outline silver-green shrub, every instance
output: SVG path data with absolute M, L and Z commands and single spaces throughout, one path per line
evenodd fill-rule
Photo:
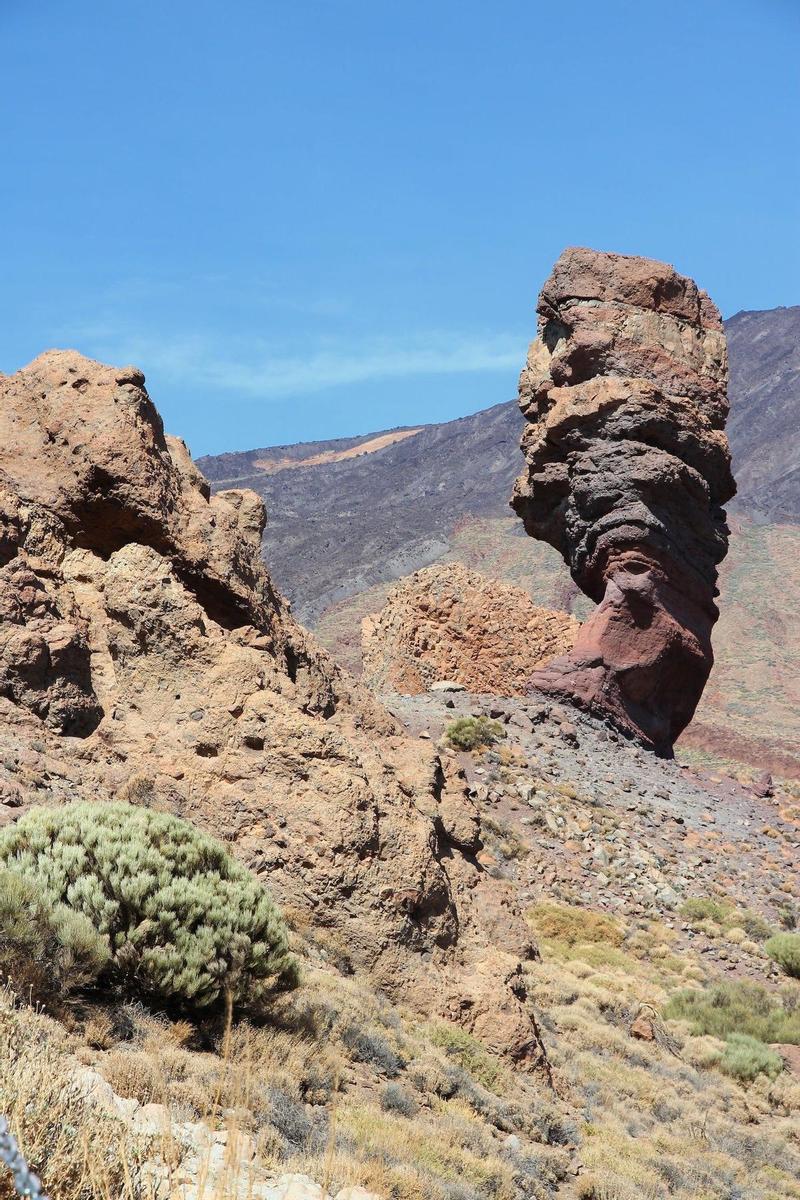
M 21 998 L 48 1006 L 59 1001 L 65 993 L 94 982 L 110 961 L 111 953 L 108 938 L 98 933 L 86 916 L 63 905 L 50 903 L 39 886 L 30 879 L 13 870 L 0 869 L 0 983 L 10 983 Z
M 108 943 L 110 958 L 104 974 L 128 992 L 167 1001 L 191 1010 L 208 1008 L 220 1002 L 255 1013 L 264 1009 L 272 995 L 297 984 L 297 963 L 289 951 L 286 924 L 268 893 L 220 844 L 173 815 L 123 803 L 78 803 L 60 807 L 31 809 L 18 823 L 0 832 L 0 863 L 35 885 L 52 911 L 63 914 L 64 908 L 86 920 Z

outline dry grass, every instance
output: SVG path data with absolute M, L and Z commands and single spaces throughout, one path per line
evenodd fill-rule
M 530 923 L 541 938 L 570 947 L 580 944 L 598 943 L 611 947 L 621 946 L 626 932 L 619 923 L 607 915 L 575 906 L 540 903 L 532 907 L 527 914 Z
M 564 1103 L 573 1105 L 579 1116 L 582 1170 L 576 1194 L 588 1200 L 660 1200 L 667 1196 L 695 1200 L 727 1200 L 734 1195 L 751 1200 L 797 1200 L 800 1194 L 799 1084 L 786 1072 L 773 1079 L 760 1072 L 752 1083 L 740 1083 L 724 1074 L 727 1043 L 708 1036 L 691 1037 L 686 1024 L 670 1023 L 668 1043 L 657 1036 L 651 1043 L 631 1037 L 630 1027 L 640 1012 L 650 1016 L 656 1033 L 664 1027 L 660 1016 L 669 997 L 686 984 L 688 962 L 675 959 L 658 924 L 627 933 L 624 941 L 596 961 L 597 950 L 608 951 L 601 943 L 564 940 L 563 928 L 573 929 L 573 920 L 556 922 L 557 941 L 543 940 L 545 963 L 528 971 L 535 1002 L 542 1011 L 546 1042 Z M 590 913 L 575 919 L 586 924 L 593 929 Z
M 555 1096 L 537 1079 L 521 1075 L 454 1024 L 420 1020 L 384 1000 L 363 977 L 337 975 L 317 949 L 303 987 L 285 1001 L 271 1028 L 240 1024 L 230 1031 L 167 1020 L 135 1006 L 88 1012 L 71 1029 L 4 1000 L 0 1007 L 0 1106 L 9 1112 L 24 1147 L 56 1200 L 132 1200 L 143 1187 L 142 1162 L 156 1160 L 178 1181 L 189 1160 L 181 1130 L 198 1121 L 209 1131 L 228 1129 L 231 1143 L 251 1138 L 258 1178 L 285 1171 L 305 1172 L 334 1194 L 341 1187 L 359 1184 L 387 1200 L 601 1200 L 731 1200 L 800 1200 L 800 1082 L 787 1072 L 741 1084 L 719 1070 L 727 1043 L 671 1021 L 668 1037 L 648 1042 L 631 1037 L 632 1021 L 644 1012 L 660 1032 L 667 1001 L 698 970 L 696 962 L 673 955 L 673 932 L 657 921 L 624 924 L 606 915 L 564 905 L 544 905 L 533 910 L 545 960 L 526 971 L 532 1000 L 540 1016 L 556 1082 Z M 123 1097 L 165 1107 L 165 1128 L 158 1137 L 137 1143 L 125 1122 L 91 1108 L 73 1083 L 77 1062 L 87 1063 Z M 253 1190 L 233 1164 L 224 1178 L 196 1161 L 190 1170 L 208 1175 L 203 1200 L 226 1200 Z M 11 1200 L 4 1180 L 0 1200 Z
M 135 1200 L 134 1179 L 145 1150 L 133 1137 L 124 1122 L 97 1112 L 88 1113 L 86 1101 L 75 1079 L 70 1040 L 60 1025 L 23 1007 L 17 1008 L 9 991 L 0 992 L 0 1110 L 6 1117 L 26 1156 L 43 1181 L 45 1188 L 55 1200 L 77 1200 L 84 1197 L 118 1197 L 122 1200 Z M 15 1195 L 9 1175 L 0 1172 L 0 1198 L 7 1200 Z
M 26 1154 L 43 1174 L 53 1200 L 132 1200 L 147 1183 L 147 1161 L 178 1182 L 190 1162 L 192 1175 L 209 1174 L 203 1200 L 224 1200 L 242 1192 L 241 1168 L 224 1179 L 190 1156 L 185 1129 L 228 1130 L 230 1138 L 249 1138 L 259 1153 L 253 1170 L 261 1177 L 294 1170 L 309 1174 L 334 1192 L 346 1185 L 363 1185 L 392 1200 L 515 1200 L 520 1170 L 536 1176 L 525 1194 L 535 1200 L 546 1200 L 567 1169 L 567 1151 L 547 1145 L 540 1129 L 553 1127 L 553 1117 L 532 1120 L 539 1084 L 520 1080 L 474 1039 L 447 1025 L 424 1026 L 387 1004 L 363 981 L 310 969 L 308 985 L 288 999 L 277 1026 L 258 1028 L 242 1022 L 226 1034 L 153 1015 L 137 1006 L 88 1013 L 69 1035 L 60 1024 L 10 1004 L 5 1014 L 19 1049 L 3 1056 L 0 1102 L 11 1114 Z M 165 1107 L 147 1110 L 158 1129 L 135 1145 L 126 1121 L 109 1117 L 88 1102 L 74 1081 L 81 1064 L 100 1076 L 125 1103 Z M 505 1151 L 503 1139 L 518 1128 L 525 1146 L 519 1154 Z M 387 1079 L 402 1075 L 392 1086 L 404 1102 L 386 1104 Z

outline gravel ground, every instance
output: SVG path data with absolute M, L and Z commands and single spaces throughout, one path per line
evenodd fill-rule
M 506 736 L 486 752 L 458 754 L 483 819 L 485 845 L 479 856 L 485 868 L 517 882 L 521 904 L 557 899 L 615 912 L 627 918 L 658 916 L 678 931 L 685 944 L 716 961 L 720 969 L 764 978 L 764 953 L 749 934 L 740 943 L 692 928 L 681 918 L 680 907 L 688 897 L 713 896 L 760 917 L 777 930 L 795 909 L 800 921 L 800 798 L 795 785 L 768 784 L 765 778 L 750 787 L 727 775 L 660 758 L 593 717 L 535 694 L 524 701 L 456 692 L 431 693 L 416 697 L 385 695 L 382 700 L 413 734 L 438 740 L 455 716 L 484 714 L 501 722 Z

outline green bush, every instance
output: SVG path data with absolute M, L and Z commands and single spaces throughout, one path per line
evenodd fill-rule
M 691 897 L 684 902 L 680 909 L 680 915 L 690 922 L 711 920 L 721 925 L 726 925 L 729 921 L 733 911 L 731 906 L 708 897 Z
M 489 1090 L 502 1093 L 508 1086 L 507 1073 L 497 1059 L 486 1050 L 481 1042 L 464 1030 L 451 1024 L 439 1023 L 430 1027 L 429 1036 L 434 1045 L 438 1046 L 466 1072 L 475 1081 Z
M 751 1082 L 760 1074 L 765 1074 L 770 1078 L 775 1078 L 783 1069 L 784 1064 L 779 1054 L 757 1039 L 746 1034 L 731 1033 L 726 1040 L 727 1044 L 718 1064 L 722 1071 L 741 1082 Z
M 111 955 L 108 938 L 97 932 L 87 917 L 62 905 L 49 905 L 40 887 L 14 870 L 2 869 L 0 873 L 0 981 L 9 983 L 20 996 L 32 1002 L 48 1005 L 58 1001 L 67 992 L 93 983 L 110 961 Z
M 739 909 L 730 902 L 709 897 L 693 897 L 686 900 L 679 910 L 682 917 L 690 924 L 697 924 L 708 921 L 714 922 L 724 931 L 738 927 L 744 930 L 751 939 L 762 942 L 772 933 L 772 927 L 760 914 L 748 909 Z
M 765 950 L 769 957 L 779 964 L 785 973 L 791 977 L 800 979 L 800 933 L 779 933 L 770 938 L 765 944 Z
M 54 921 L 88 922 L 107 943 L 110 957 L 100 978 L 120 985 L 125 992 L 152 997 L 191 1010 L 208 1008 L 220 1002 L 258 1013 L 273 993 L 297 982 L 297 964 L 289 952 L 287 930 L 281 914 L 264 888 L 219 844 L 175 816 L 127 804 L 81 803 L 60 807 L 34 809 L 0 834 L 0 862 L 37 887 Z
M 454 748 L 467 751 L 492 745 L 505 736 L 505 731 L 500 723 L 484 717 L 476 717 L 469 716 L 458 718 L 448 726 L 445 732 L 445 737 Z
M 733 1034 L 745 1034 L 766 1043 L 777 1042 L 800 1044 L 800 1008 L 793 1004 L 790 996 L 777 995 L 758 984 L 741 981 L 725 981 L 706 988 L 682 990 L 671 997 L 664 1009 L 664 1017 L 688 1021 L 694 1035 L 710 1035 L 723 1039 Z

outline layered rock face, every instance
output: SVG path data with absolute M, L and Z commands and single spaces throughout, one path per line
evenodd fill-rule
M 665 753 L 692 717 L 712 666 L 711 630 L 719 614 L 715 605 L 717 566 L 727 551 L 727 528 L 722 505 L 736 493 L 724 428 L 728 410 L 726 344 L 719 313 L 708 296 L 670 266 L 656 261 L 572 248 L 563 253 L 542 290 L 538 303 L 539 331 L 520 379 L 519 401 L 528 423 L 521 442 L 527 468 L 515 485 L 512 504 L 531 536 L 547 541 L 562 553 L 578 586 L 599 605 L 582 627 L 573 650 L 534 675 L 535 686 L 600 712 Z
M 538 607 L 523 589 L 488 578 L 455 562 L 424 568 L 393 588 L 381 612 L 362 621 L 362 652 L 365 679 L 374 689 L 415 695 L 425 692 L 437 681 L 451 680 L 462 684 L 469 692 L 513 696 L 526 694 L 534 669 L 573 647 L 579 626 L 574 616 Z
M 243 490 L 212 495 L 182 442 L 166 436 L 138 369 L 104 367 L 73 352 L 49 352 L 0 384 L 0 787 L 0 821 L 29 803 L 119 797 L 174 810 L 225 840 L 302 922 L 332 938 L 389 993 L 405 996 L 420 1009 L 453 1017 L 520 1061 L 535 1061 L 539 1045 L 522 1001 L 521 959 L 534 953 L 522 921 L 496 880 L 485 881 L 474 856 L 481 843 L 479 821 L 456 762 L 409 738 L 367 692 L 343 674 L 294 620 L 259 559 L 265 512 L 257 495 Z

